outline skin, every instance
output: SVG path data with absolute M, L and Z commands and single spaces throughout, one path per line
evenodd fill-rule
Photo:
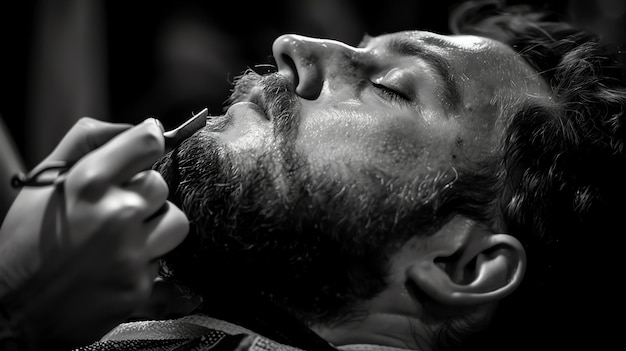
M 474 164 L 493 153 L 506 121 L 505 111 L 514 110 L 516 104 L 527 99 L 549 100 L 549 90 L 534 71 L 510 49 L 497 41 L 473 36 L 444 36 L 426 32 L 410 31 L 365 38 L 357 48 L 336 41 L 315 39 L 294 35 L 283 35 L 272 44 L 279 75 L 293 85 L 295 92 L 291 97 L 293 114 L 287 117 L 278 114 L 255 81 L 235 93 L 225 116 L 216 118 L 222 127 L 205 129 L 192 143 L 217 150 L 220 157 L 233 158 L 238 174 L 258 174 L 255 162 L 260 154 L 272 173 L 271 184 L 260 184 L 269 194 L 271 189 L 287 200 L 290 195 L 289 163 L 284 158 L 286 150 L 294 150 L 313 174 L 313 180 L 330 179 L 351 186 L 355 194 L 372 190 L 368 171 L 379 170 L 404 184 L 422 176 Z M 449 311 L 473 310 L 478 314 L 490 311 L 494 303 L 516 289 L 523 275 L 525 254 L 517 239 L 456 215 L 433 235 L 417 235 L 400 243 L 388 260 L 378 266 L 388 268 L 385 291 L 352 307 L 361 312 L 334 323 L 311 322 L 310 327 L 334 345 L 367 343 L 413 349 L 429 349 L 433 335 L 446 318 L 424 318 L 424 302 L 407 288 L 407 284 L 415 286 Z M 209 227 L 201 229 L 203 235 L 214 236 L 218 246 L 224 231 L 210 226 L 221 219 L 212 218 L 215 214 L 205 200 L 221 189 L 204 191 L 210 195 L 198 195 L 197 188 L 210 189 L 209 185 L 190 184 L 194 178 L 180 181 L 186 202 L 200 204 L 198 213 L 189 214 L 191 221 L 206 221 Z M 280 277 L 296 286 L 298 279 L 319 279 L 321 267 L 329 262 L 312 261 L 318 270 L 293 277 L 287 272 L 245 272 L 241 274 Z M 271 240 L 293 240 L 305 258 L 307 248 L 292 235 L 284 237 L 267 232 L 262 239 L 247 235 L 245 227 L 239 229 L 242 238 L 229 243 Z M 382 250 L 365 232 L 361 244 L 369 249 Z M 182 159 L 200 151 L 192 148 L 180 154 Z M 252 252 L 241 250 L 240 257 L 248 259 Z M 212 179 L 200 171 L 197 179 Z M 291 201 L 308 204 L 308 197 Z M 270 206 L 259 200 L 261 211 Z M 391 239 L 379 238 L 382 247 Z M 262 252 L 254 252 L 259 260 L 265 257 Z M 359 217 L 354 228 L 363 228 Z M 284 244 L 282 254 L 292 247 Z M 202 169 L 191 160 L 192 168 Z M 318 202 L 310 202 L 317 206 L 327 206 Z M 183 170 L 191 168 L 185 164 L 180 166 Z M 329 238 L 331 245 L 340 245 Z
M 106 123 L 85 116 L 73 126 L 54 150 L 37 168 L 64 161 L 73 166 L 51 185 L 22 187 L 0 228 L 0 303 L 11 318 L 11 323 L 32 349 L 68 349 L 95 340 L 130 315 L 137 306 L 148 299 L 157 270 L 155 259 L 179 245 L 186 236 L 189 224 L 183 212 L 167 200 L 168 189 L 162 177 L 148 167 L 164 152 L 163 128 L 151 118 L 136 126 Z M 40 181 L 57 174 L 49 171 L 42 173 Z
M 456 165 L 466 158 L 475 161 L 491 151 L 499 133 L 496 128 L 499 108 L 493 102 L 494 96 L 547 96 L 547 89 L 536 73 L 530 68 L 507 47 L 499 42 L 475 36 L 444 36 L 426 32 L 402 32 L 364 40 L 359 47 L 352 47 L 336 41 L 315 39 L 294 35 L 283 35 L 273 43 L 273 52 L 278 64 L 279 73 L 298 81 L 296 91 L 300 108 L 296 146 L 313 164 L 348 163 L 366 166 L 372 165 L 402 172 L 402 168 L 430 171 L 452 164 Z M 232 127 L 221 138 L 228 147 L 241 151 L 267 149 L 272 140 L 272 124 L 253 103 L 241 102 L 230 107 L 228 114 L 234 117 Z M 401 39 L 433 51 L 448 67 L 451 77 L 459 92 L 458 108 L 451 108 L 450 98 L 442 91 L 443 79 L 432 64 L 414 56 L 390 53 L 384 46 L 393 39 Z M 372 81 L 395 91 L 404 97 L 391 98 L 372 85 Z

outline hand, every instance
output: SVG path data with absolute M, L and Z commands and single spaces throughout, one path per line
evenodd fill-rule
M 13 323 L 26 333 L 26 339 L 49 343 L 53 340 L 66 346 L 94 341 L 128 316 L 149 297 L 156 272 L 156 259 L 182 242 L 188 231 L 188 220 L 181 210 L 167 201 L 168 189 L 162 177 L 149 167 L 163 154 L 164 144 L 161 127 L 152 118 L 135 127 L 82 118 L 66 135 L 57 147 L 43 162 L 64 161 L 76 164 L 67 172 L 64 182 L 39 188 L 24 188 L 13 203 L 0 230 L 0 298 Z

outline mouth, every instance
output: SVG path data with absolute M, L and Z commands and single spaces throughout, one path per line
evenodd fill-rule
M 257 111 L 257 116 L 265 121 L 269 121 L 273 124 L 291 126 L 297 122 L 296 114 L 299 107 L 297 97 L 293 87 L 288 77 L 277 73 L 261 76 L 254 72 L 249 72 L 237 78 L 233 91 L 228 101 L 227 110 L 235 104 L 247 105 L 247 109 Z
M 245 102 L 250 102 L 258 106 L 262 112 L 263 116 L 269 121 L 273 120 L 271 114 L 269 111 L 266 104 L 262 88 L 263 87 L 257 86 L 250 90 L 250 92 Z

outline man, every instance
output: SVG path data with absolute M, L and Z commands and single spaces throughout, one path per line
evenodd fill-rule
M 225 114 L 208 120 L 207 127 L 154 165 L 168 183 L 171 201 L 183 210 L 191 223 L 186 241 L 164 257 L 163 275 L 204 299 L 194 315 L 175 320 L 145 321 L 123 324 L 88 349 L 159 347 L 234 350 L 400 350 L 440 350 L 481 345 L 483 350 L 507 340 L 504 349 L 516 349 L 543 342 L 543 346 L 574 345 L 563 337 L 580 336 L 570 319 L 576 315 L 594 337 L 595 314 L 585 312 L 580 300 L 608 287 L 601 274 L 593 270 L 606 237 L 620 229 L 617 219 L 624 209 L 624 116 L 626 90 L 617 59 L 594 35 L 539 15 L 465 7 L 465 14 L 491 14 L 477 19 L 457 14 L 454 29 L 467 34 L 448 36 L 414 30 L 365 38 L 357 48 L 334 41 L 285 34 L 272 45 L 277 71 L 263 76 L 250 71 L 238 78 Z M 575 291 L 575 308 L 562 303 L 562 293 Z M 572 283 L 577 276 L 585 279 L 584 283 Z M 553 333 L 555 340 L 540 340 Z

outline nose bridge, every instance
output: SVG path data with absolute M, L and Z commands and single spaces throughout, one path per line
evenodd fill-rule
M 313 64 L 322 59 L 326 59 L 331 57 L 339 50 L 351 50 L 349 46 L 340 42 L 332 40 L 307 37 L 293 34 L 289 34 L 281 36 L 274 41 L 273 46 L 273 53 L 275 57 L 287 55 L 294 59 L 298 59 L 308 64 Z
M 321 91 L 323 83 L 327 76 L 337 65 L 336 61 L 346 56 L 340 53 L 354 49 L 338 41 L 311 38 L 298 35 L 289 34 L 281 36 L 274 41 L 272 49 L 278 68 L 279 72 L 290 77 L 296 87 L 296 93 L 302 97 L 308 99 L 314 99 L 318 97 Z

